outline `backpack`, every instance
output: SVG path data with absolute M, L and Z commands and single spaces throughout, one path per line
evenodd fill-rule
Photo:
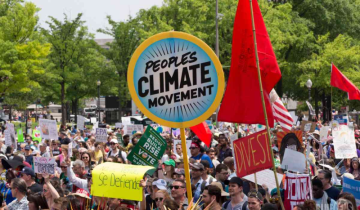
M 224 209 L 226 210 L 228 206 L 231 201 L 230 199 L 228 202 L 227 200 L 224 204 Z M 242 210 L 246 210 L 247 208 L 247 203 L 249 202 L 245 201 L 242 207 Z

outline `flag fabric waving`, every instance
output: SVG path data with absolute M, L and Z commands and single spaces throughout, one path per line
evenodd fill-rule
M 228 83 L 218 116 L 218 121 L 252 124 L 260 124 L 265 125 L 265 118 L 262 106 L 261 94 L 259 84 L 256 65 L 256 60 L 252 27 L 250 1 L 246 0 L 239 0 L 235 19 L 233 32 L 232 53 L 230 72 Z M 256 30 L 256 36 L 261 73 L 262 82 L 269 124 L 272 128 L 274 125 L 274 118 L 272 113 L 272 109 L 269 97 L 270 92 L 281 77 L 281 73 L 262 17 L 257 1 L 253 1 L 254 18 Z
M 273 114 L 275 119 L 280 125 L 284 131 L 290 131 L 292 127 L 294 122 L 293 119 L 288 111 L 283 104 L 280 98 L 277 94 L 275 90 L 273 89 L 270 94 L 271 103 L 272 103 Z
M 191 130 L 198 136 L 201 141 L 205 143 L 209 148 L 210 146 L 210 145 L 212 137 L 212 133 L 210 129 L 206 123 L 207 122 L 203 122 L 195 126 L 190 127 Z
M 348 96 L 349 100 L 360 100 L 360 92 L 358 88 L 344 75 L 342 74 L 334 64 L 332 64 L 331 71 L 331 78 L 330 85 L 338 88 L 348 93 Z

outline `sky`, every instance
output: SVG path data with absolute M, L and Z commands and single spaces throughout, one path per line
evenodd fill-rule
M 161 6 L 163 1 L 164 0 L 26 0 L 32 2 L 41 9 L 38 13 L 39 19 L 39 23 L 41 27 L 47 28 L 46 20 L 48 22 L 50 16 L 63 21 L 65 13 L 71 19 L 75 19 L 78 13 L 83 13 L 82 20 L 86 21 L 85 25 L 88 27 L 90 33 L 95 34 L 95 39 L 107 38 L 111 38 L 111 36 L 96 32 L 96 29 L 110 27 L 108 26 L 106 16 L 110 15 L 114 21 L 124 21 L 130 16 L 128 15 L 135 16 L 140 9 L 148 9 L 153 6 Z

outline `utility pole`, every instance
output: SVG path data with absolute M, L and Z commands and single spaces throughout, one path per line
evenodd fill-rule
M 219 21 L 218 12 L 218 0 L 216 0 L 216 41 L 215 52 L 218 58 L 219 58 L 219 40 L 218 25 L 218 19 Z M 218 118 L 219 106 L 216 111 L 216 126 L 218 129 Z

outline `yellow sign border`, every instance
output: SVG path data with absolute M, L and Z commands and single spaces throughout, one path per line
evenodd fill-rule
M 217 108 L 221 101 L 224 91 L 225 84 L 224 79 L 224 75 L 223 71 L 222 66 L 218 58 L 211 48 L 204 42 L 198 38 L 192 35 L 183 32 L 171 31 L 157 34 L 149 38 L 142 43 L 135 51 L 129 63 L 127 79 L 128 83 L 128 87 L 132 98 L 139 109 L 148 117 L 152 120 L 162 125 L 175 128 L 182 128 L 189 127 L 197 125 L 206 120 L 210 117 Z M 167 38 L 177 38 L 186 40 L 196 44 L 203 50 L 205 51 L 210 58 L 214 64 L 217 73 L 218 79 L 218 83 L 217 94 L 212 104 L 209 109 L 197 118 L 189 121 L 180 122 L 176 122 L 165 120 L 151 113 L 141 102 L 136 92 L 133 77 L 135 66 L 140 56 L 144 50 L 154 43 L 158 41 Z

